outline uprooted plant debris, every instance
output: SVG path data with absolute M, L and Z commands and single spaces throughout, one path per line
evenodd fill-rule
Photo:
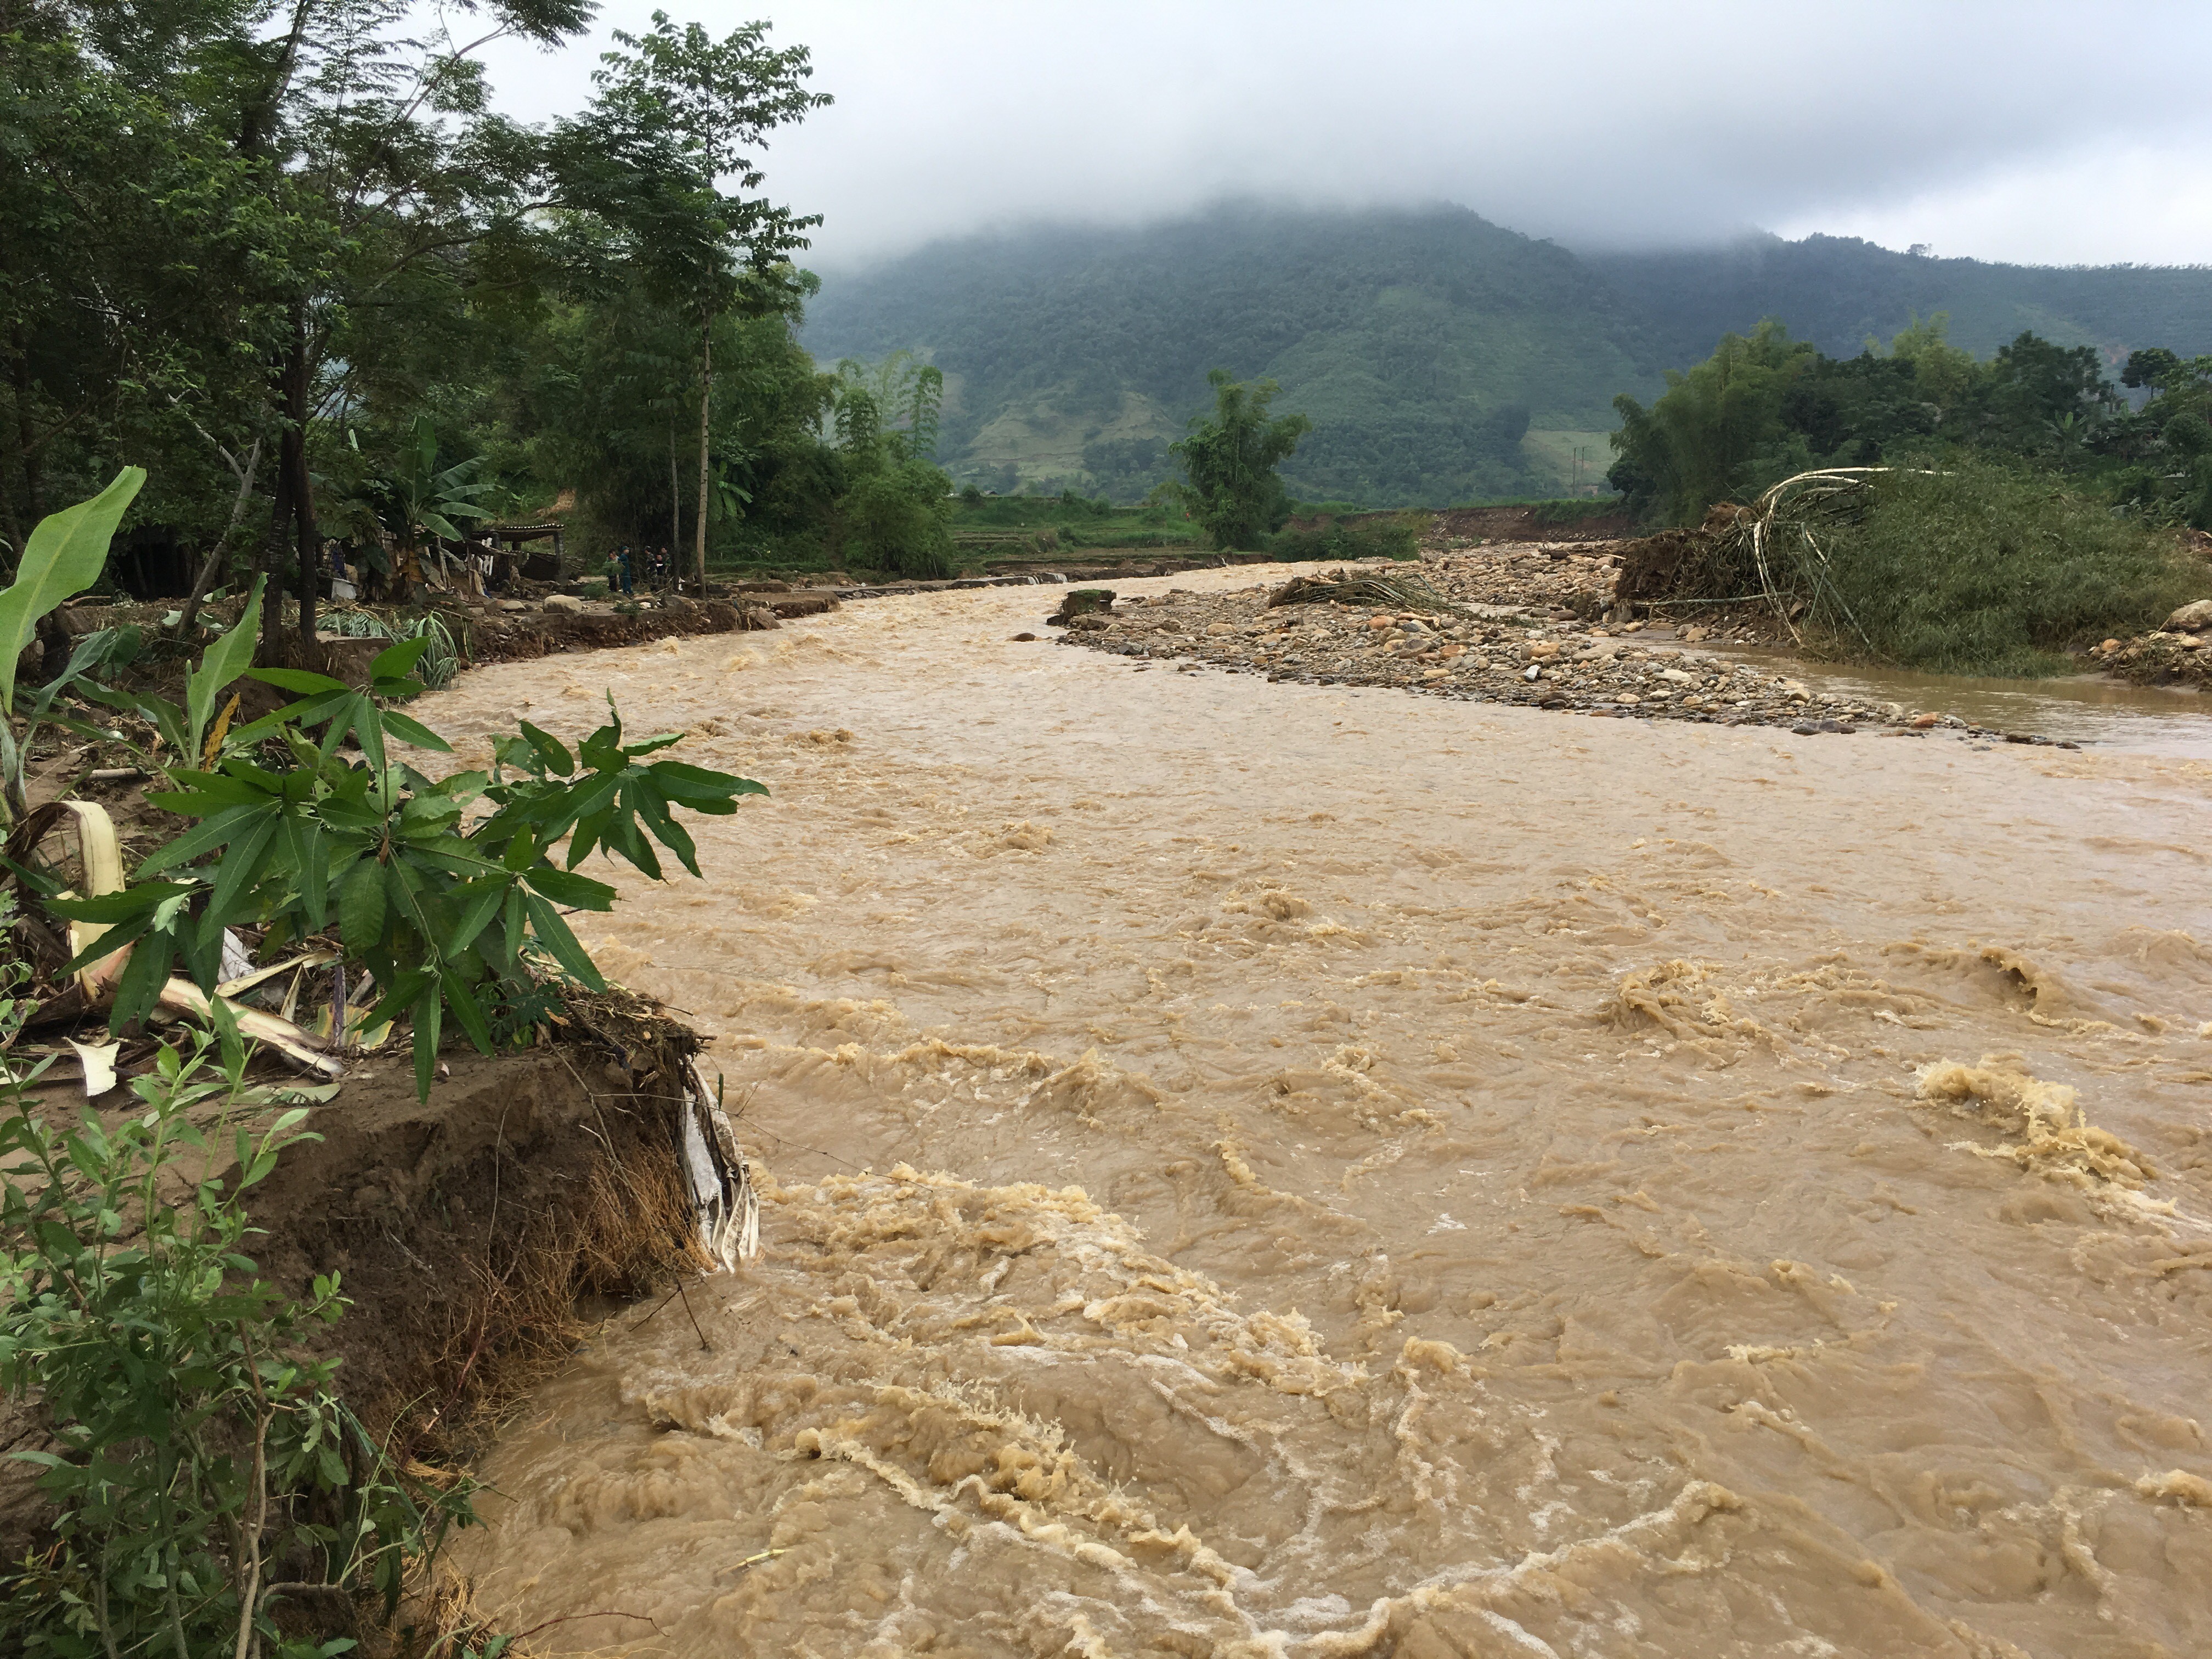
M 1269 607 L 1323 604 L 1382 606 L 1413 615 L 1468 615 L 1462 607 L 1439 593 L 1416 573 L 1400 574 L 1387 569 L 1339 570 L 1320 577 L 1295 577 L 1269 595 Z

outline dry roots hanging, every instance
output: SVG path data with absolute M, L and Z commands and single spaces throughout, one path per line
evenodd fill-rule
M 1666 531 L 1626 546 L 1618 593 L 1620 601 L 1659 607 L 1764 603 L 1791 635 L 1802 642 L 1797 621 L 1809 613 L 1828 626 L 1864 635 L 1836 582 L 1822 538 L 1830 526 L 1863 512 L 1876 478 L 1894 471 L 1885 467 L 1825 468 L 1794 475 L 1769 488 L 1751 505 L 1718 503 L 1697 529 Z

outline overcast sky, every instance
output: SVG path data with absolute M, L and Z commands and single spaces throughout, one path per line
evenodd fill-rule
M 1893 247 L 2033 263 L 2212 263 L 2212 3 L 1918 3 L 1482 4 L 1479 0 L 1192 0 L 1074 4 L 1046 0 L 658 0 L 661 9 L 720 32 L 766 15 L 776 45 L 805 43 L 835 106 L 778 137 L 767 156 L 769 193 L 799 210 L 827 214 L 811 264 L 830 270 L 903 250 L 936 236 L 1036 219 L 1127 222 L 1177 215 L 1228 194 L 1323 203 L 1456 201 L 1505 226 L 1579 246 L 1697 243 L 1749 228 L 1860 235 Z M 654 0 L 605 0 L 595 36 L 555 56 L 501 43 L 486 52 L 502 107 L 538 119 L 581 106 L 608 28 L 644 27 Z

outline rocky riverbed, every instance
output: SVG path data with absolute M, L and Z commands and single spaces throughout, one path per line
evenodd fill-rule
M 1188 668 L 1211 666 L 1306 684 L 1382 685 L 1458 698 L 1537 706 L 1595 715 L 1786 727 L 1803 734 L 1944 729 L 1993 737 L 1958 717 L 1818 690 L 1790 675 L 1726 654 L 1703 630 L 1607 621 L 1618 562 L 1602 545 L 1521 544 L 1484 548 L 1426 560 L 1418 573 L 1449 604 L 1420 610 L 1334 603 L 1271 605 L 1279 583 L 1222 592 L 1183 591 L 1121 601 L 1105 612 L 1075 617 L 1062 642 Z

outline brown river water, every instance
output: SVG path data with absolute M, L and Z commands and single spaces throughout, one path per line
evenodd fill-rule
M 613 691 L 635 729 L 691 729 L 678 754 L 760 777 L 774 794 L 698 827 L 705 882 L 628 883 L 629 902 L 583 931 L 609 974 L 687 1011 L 708 1033 L 764 1198 L 763 1256 L 663 1306 L 625 1309 L 521 1410 L 483 1463 L 488 1524 L 455 1544 L 481 1602 L 544 1653 L 697 1656 L 2031 1656 L 2082 1659 L 2212 1651 L 2212 767 L 2190 750 L 2104 752 L 1611 720 L 1193 672 L 1009 637 L 1041 626 L 1050 590 L 999 589 L 872 601 L 781 630 L 489 668 L 432 699 L 427 717 L 473 754 L 516 714 L 580 735 Z M 1252 583 L 1249 569 L 1129 584 L 1133 591 Z

